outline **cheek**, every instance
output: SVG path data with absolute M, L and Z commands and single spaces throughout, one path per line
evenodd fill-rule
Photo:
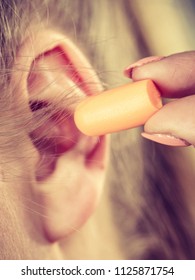
M 35 213 L 34 206 L 35 203 L 31 194 L 24 190 L 29 190 L 31 186 L 27 182 L 23 182 L 18 179 L 11 179 L 16 183 L 12 184 L 13 183 L 0 184 L 0 260 L 23 259 L 47 259 L 60 258 L 56 254 L 56 249 L 42 239 L 42 232 L 40 228 L 39 222 L 39 213 Z M 25 176 L 25 177 L 27 181 L 27 176 Z
M 18 210 L 17 203 L 18 199 L 14 199 L 15 195 L 11 190 L 12 186 L 7 184 L 2 186 L 1 187 L 1 193 L 0 198 L 1 196 L 0 202 L 1 208 L 0 231 L 0 238 L 1 242 L 0 251 L 0 259 L 16 259 L 20 257 L 25 255 L 25 240 L 23 239 L 25 231 L 22 230 L 23 227 L 21 223 L 21 216 Z

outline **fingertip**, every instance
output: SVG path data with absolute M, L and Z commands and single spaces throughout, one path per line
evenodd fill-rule
M 124 75 L 128 77 L 128 78 L 132 78 L 134 69 L 138 67 L 140 67 L 149 63 L 156 62 L 163 59 L 165 57 L 163 56 L 148 56 L 150 57 L 146 57 L 139 60 L 134 63 L 129 65 L 124 71 Z

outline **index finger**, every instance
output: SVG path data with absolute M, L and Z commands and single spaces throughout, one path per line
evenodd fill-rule
M 151 62 L 138 67 L 135 67 L 132 72 L 132 76 L 133 81 L 136 81 L 144 79 L 152 79 L 156 84 L 161 92 L 163 97 L 170 98 L 178 98 L 186 96 L 195 94 L 195 51 L 188 51 L 190 52 L 185 52 L 171 55 L 164 58 L 160 60 Z

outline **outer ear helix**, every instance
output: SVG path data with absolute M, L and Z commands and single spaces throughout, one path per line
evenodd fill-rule
M 24 65 L 28 68 L 29 72 L 19 71 L 14 75 L 15 85 L 17 84 L 17 91 L 18 97 L 27 101 L 29 105 L 29 110 L 32 114 L 41 116 L 41 112 L 49 108 L 55 108 L 55 110 L 50 112 L 49 117 L 37 120 L 41 122 L 31 129 L 30 136 L 40 157 L 40 159 L 35 167 L 36 173 L 35 172 L 36 182 L 34 185 L 33 190 L 38 205 L 36 211 L 40 212 L 40 218 L 45 236 L 49 241 L 53 242 L 77 231 L 78 228 L 84 224 L 93 212 L 96 206 L 100 196 L 104 181 L 107 158 L 107 145 L 106 137 L 88 137 L 81 134 L 77 129 L 73 120 L 73 112 L 74 108 L 73 104 L 67 108 L 64 103 L 59 101 L 63 95 L 67 97 L 66 92 L 71 89 L 68 93 L 69 97 L 73 95 L 73 88 L 75 96 L 83 97 L 100 91 L 101 87 L 97 78 L 90 65 L 74 45 L 64 36 L 51 30 L 45 30 L 37 34 L 22 46 L 18 56 L 17 67 Z M 66 72 L 68 68 L 70 72 Z

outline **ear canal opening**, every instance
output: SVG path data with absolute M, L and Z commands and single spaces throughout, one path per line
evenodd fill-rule
M 48 107 L 48 103 L 45 101 L 40 101 L 36 100 L 34 101 L 30 101 L 29 104 L 31 111 L 34 112 L 38 110 L 42 109 L 46 107 Z

